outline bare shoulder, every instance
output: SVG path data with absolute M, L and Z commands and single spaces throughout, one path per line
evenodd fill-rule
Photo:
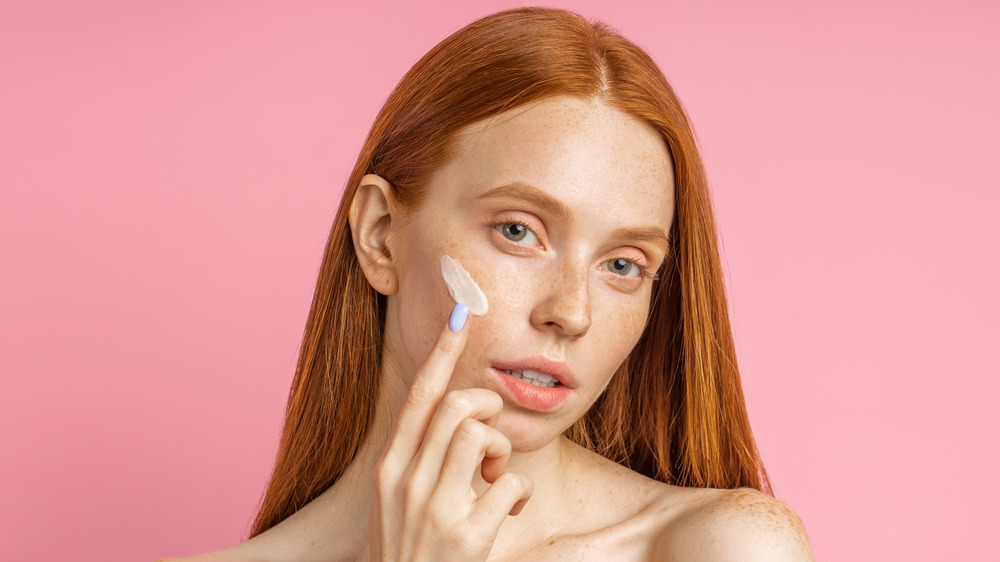
M 268 562 L 274 558 L 263 554 L 254 548 L 253 540 L 220 550 L 182 558 L 162 558 L 155 562 Z
M 181 558 L 162 558 L 155 561 L 157 562 L 250 562 L 250 560 L 231 553 L 217 552 L 212 552 Z
M 685 560 L 724 561 L 785 561 L 794 562 L 815 560 L 802 520 L 794 510 L 782 502 L 753 489 L 741 488 L 733 490 L 703 489 L 690 491 L 694 500 L 688 502 L 685 509 L 668 520 L 654 539 L 653 560 L 662 561 Z

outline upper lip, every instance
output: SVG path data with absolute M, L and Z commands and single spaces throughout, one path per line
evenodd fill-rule
M 532 370 L 541 372 L 555 377 L 560 383 L 568 388 L 573 389 L 577 387 L 577 382 L 573 373 L 569 366 L 564 363 L 552 360 L 543 356 L 534 356 L 528 358 L 507 362 L 501 362 L 494 365 L 495 368 L 502 370 Z

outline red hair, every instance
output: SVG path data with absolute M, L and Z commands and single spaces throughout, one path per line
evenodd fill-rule
M 411 209 L 422 201 L 431 174 L 452 156 L 456 133 L 466 126 L 520 106 L 561 94 L 598 100 L 651 126 L 661 134 L 672 155 L 675 180 L 675 215 L 670 229 L 671 251 L 654 287 L 647 326 L 638 343 L 590 411 L 565 433 L 570 439 L 651 478 L 677 485 L 725 488 L 749 487 L 770 493 L 768 479 L 753 438 L 743 398 L 728 314 L 713 211 L 703 167 L 686 114 L 660 69 L 644 51 L 601 23 L 592 23 L 573 13 L 555 9 L 523 8 L 487 16 L 452 34 L 419 60 L 395 88 L 376 119 L 349 178 L 325 250 L 287 406 L 284 428 L 275 465 L 250 536 L 255 536 L 277 524 L 333 485 L 352 461 L 372 423 L 379 390 L 385 299 L 371 287 L 358 264 L 346 215 L 363 175 L 373 173 L 387 179 L 402 209 Z

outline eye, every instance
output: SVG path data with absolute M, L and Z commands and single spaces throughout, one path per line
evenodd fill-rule
M 628 277 L 632 278 L 642 276 L 642 268 L 633 262 L 622 258 L 618 258 L 604 262 L 602 269 L 605 269 L 623 277 Z
M 527 244 L 538 244 L 537 236 L 527 226 L 517 223 L 500 223 L 494 227 L 506 238 L 514 242 L 524 242 Z

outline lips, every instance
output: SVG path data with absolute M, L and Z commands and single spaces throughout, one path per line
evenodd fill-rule
M 552 360 L 542 356 L 536 356 L 514 361 L 497 363 L 494 367 L 502 371 L 533 371 L 555 378 L 558 384 L 555 386 L 564 386 L 570 389 L 575 389 L 578 385 L 572 370 L 564 363 Z
M 498 363 L 492 369 L 500 384 L 502 394 L 506 400 L 527 409 L 544 412 L 555 410 L 569 398 L 577 384 L 573 373 L 566 364 L 554 361 L 540 356 L 515 361 Z

